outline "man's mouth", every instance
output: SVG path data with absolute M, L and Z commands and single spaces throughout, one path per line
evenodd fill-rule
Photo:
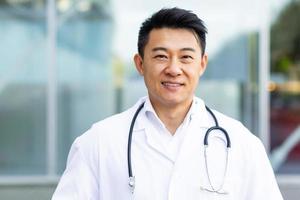
M 179 87 L 185 85 L 183 83 L 173 82 L 167 82 L 165 81 L 160 83 L 163 83 L 161 84 L 167 87 Z

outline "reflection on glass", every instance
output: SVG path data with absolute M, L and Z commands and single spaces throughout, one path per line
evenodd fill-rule
M 58 20 L 57 25 L 57 39 L 56 44 L 58 88 L 58 103 L 56 120 L 58 125 L 57 146 L 57 171 L 59 175 L 65 167 L 66 159 L 72 141 L 90 127 L 92 123 L 100 120 L 107 116 L 125 109 L 132 105 L 140 97 L 147 93 L 142 79 L 135 70 L 132 61 L 121 61 L 117 55 L 112 55 L 113 21 L 109 1 L 71 0 L 56 0 Z M 45 47 L 46 43 L 45 0 L 0 0 L 0 40 L 1 44 L 0 49 L 1 56 L 0 65 L 0 174 L 46 174 L 46 154 L 45 148 L 50 141 L 46 141 L 46 83 L 47 79 Z M 219 51 L 210 60 L 208 68 L 200 83 L 197 94 L 217 109 L 235 118 L 242 120 L 247 127 L 254 133 L 258 132 L 257 110 L 258 106 L 257 96 L 258 88 L 258 34 L 246 32 L 235 36 L 222 44 Z M 281 147 L 286 150 L 292 144 L 281 146 L 287 137 L 294 132 L 299 124 L 299 107 L 297 97 L 299 100 L 299 71 L 290 71 L 286 68 L 300 69 L 296 62 L 286 55 L 280 61 L 278 67 L 272 68 L 272 76 L 274 83 L 270 85 L 272 100 L 272 133 L 272 148 Z M 289 154 L 288 163 L 299 161 L 297 145 Z M 287 114 L 279 117 L 276 113 L 283 113 L 283 107 Z M 299 54 L 292 54 L 291 58 L 297 57 Z M 281 126 L 282 130 L 275 126 Z M 273 55 L 282 55 L 278 53 Z
M 222 46 L 217 54 L 209 60 L 208 66 L 204 75 L 200 81 L 200 86 L 197 94 L 218 110 L 224 113 L 243 122 L 246 127 L 250 129 L 252 133 L 257 134 L 258 132 L 258 123 L 257 119 L 258 113 L 258 34 L 250 32 L 248 33 L 239 35 L 228 41 Z
M 0 3 L 0 53 L 1 57 L 0 62 L 0 175 L 14 175 L 43 174 L 46 170 L 45 148 L 46 144 L 45 138 L 46 126 L 46 102 L 45 41 L 45 8 L 45 1 L 15 0 L 1 0 Z
M 58 175 L 65 169 L 65 165 L 70 146 L 74 139 L 85 131 L 94 123 L 115 112 L 115 92 L 112 77 L 111 49 L 112 43 L 112 19 L 108 4 L 101 1 L 78 0 L 59 0 L 57 3 L 58 16 L 57 49 L 58 85 L 58 114 L 57 118 L 58 126 L 58 171 Z
M 272 81 L 269 86 L 271 101 L 271 149 L 273 150 L 271 159 L 274 169 L 282 173 L 300 173 L 300 31 L 299 27 L 300 11 L 300 1 L 293 1 L 284 8 L 272 26 L 271 37 L 271 79 Z

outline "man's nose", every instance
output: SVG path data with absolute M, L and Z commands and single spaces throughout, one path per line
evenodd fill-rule
M 174 58 L 170 60 L 167 67 L 166 66 L 165 72 L 169 75 L 174 76 L 178 76 L 182 74 L 181 64 L 178 59 Z

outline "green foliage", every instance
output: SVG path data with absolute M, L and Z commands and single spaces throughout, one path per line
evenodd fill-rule
M 275 67 L 274 71 L 278 72 L 287 73 L 290 66 L 292 66 L 292 62 L 290 58 L 288 57 L 283 57 L 279 59 L 275 66 Z
M 271 70 L 275 72 L 287 73 L 290 67 L 296 67 L 300 60 L 300 0 L 294 0 L 285 7 L 280 14 L 278 18 L 272 26 L 271 29 Z

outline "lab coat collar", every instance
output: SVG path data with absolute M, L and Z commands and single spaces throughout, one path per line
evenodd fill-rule
M 152 113 L 156 119 L 161 125 L 162 126 L 164 126 L 162 122 L 159 118 L 154 109 L 148 96 L 145 101 L 144 110 L 142 112 L 147 115 L 147 114 Z M 188 112 L 185 118 L 183 123 L 185 123 L 185 121 L 190 119 L 190 117 L 196 113 L 196 109 L 198 108 L 195 108 L 195 100 L 193 100 L 192 104 L 189 111 Z
M 197 121 L 198 125 L 196 125 L 200 128 L 206 128 L 206 129 L 214 125 L 214 122 L 212 118 L 208 112 L 207 111 L 205 107 L 205 102 L 201 99 L 197 97 L 194 97 L 195 105 L 195 111 L 193 115 L 192 114 L 192 119 L 196 121 Z
M 193 103 L 191 109 L 191 113 L 190 113 L 192 121 L 196 120 L 198 124 L 199 128 L 208 128 L 212 126 L 212 119 L 209 118 L 209 115 L 207 111 L 206 112 L 205 104 L 203 100 L 197 97 L 193 97 Z M 145 129 L 147 123 L 145 123 L 148 119 L 147 120 L 146 112 L 149 108 L 150 101 L 148 95 L 144 97 L 140 98 L 137 102 L 133 107 L 133 111 L 132 116 L 133 116 L 140 104 L 145 103 L 145 104 L 144 108 L 140 111 L 139 116 L 137 117 L 135 125 L 133 131 L 137 131 Z

